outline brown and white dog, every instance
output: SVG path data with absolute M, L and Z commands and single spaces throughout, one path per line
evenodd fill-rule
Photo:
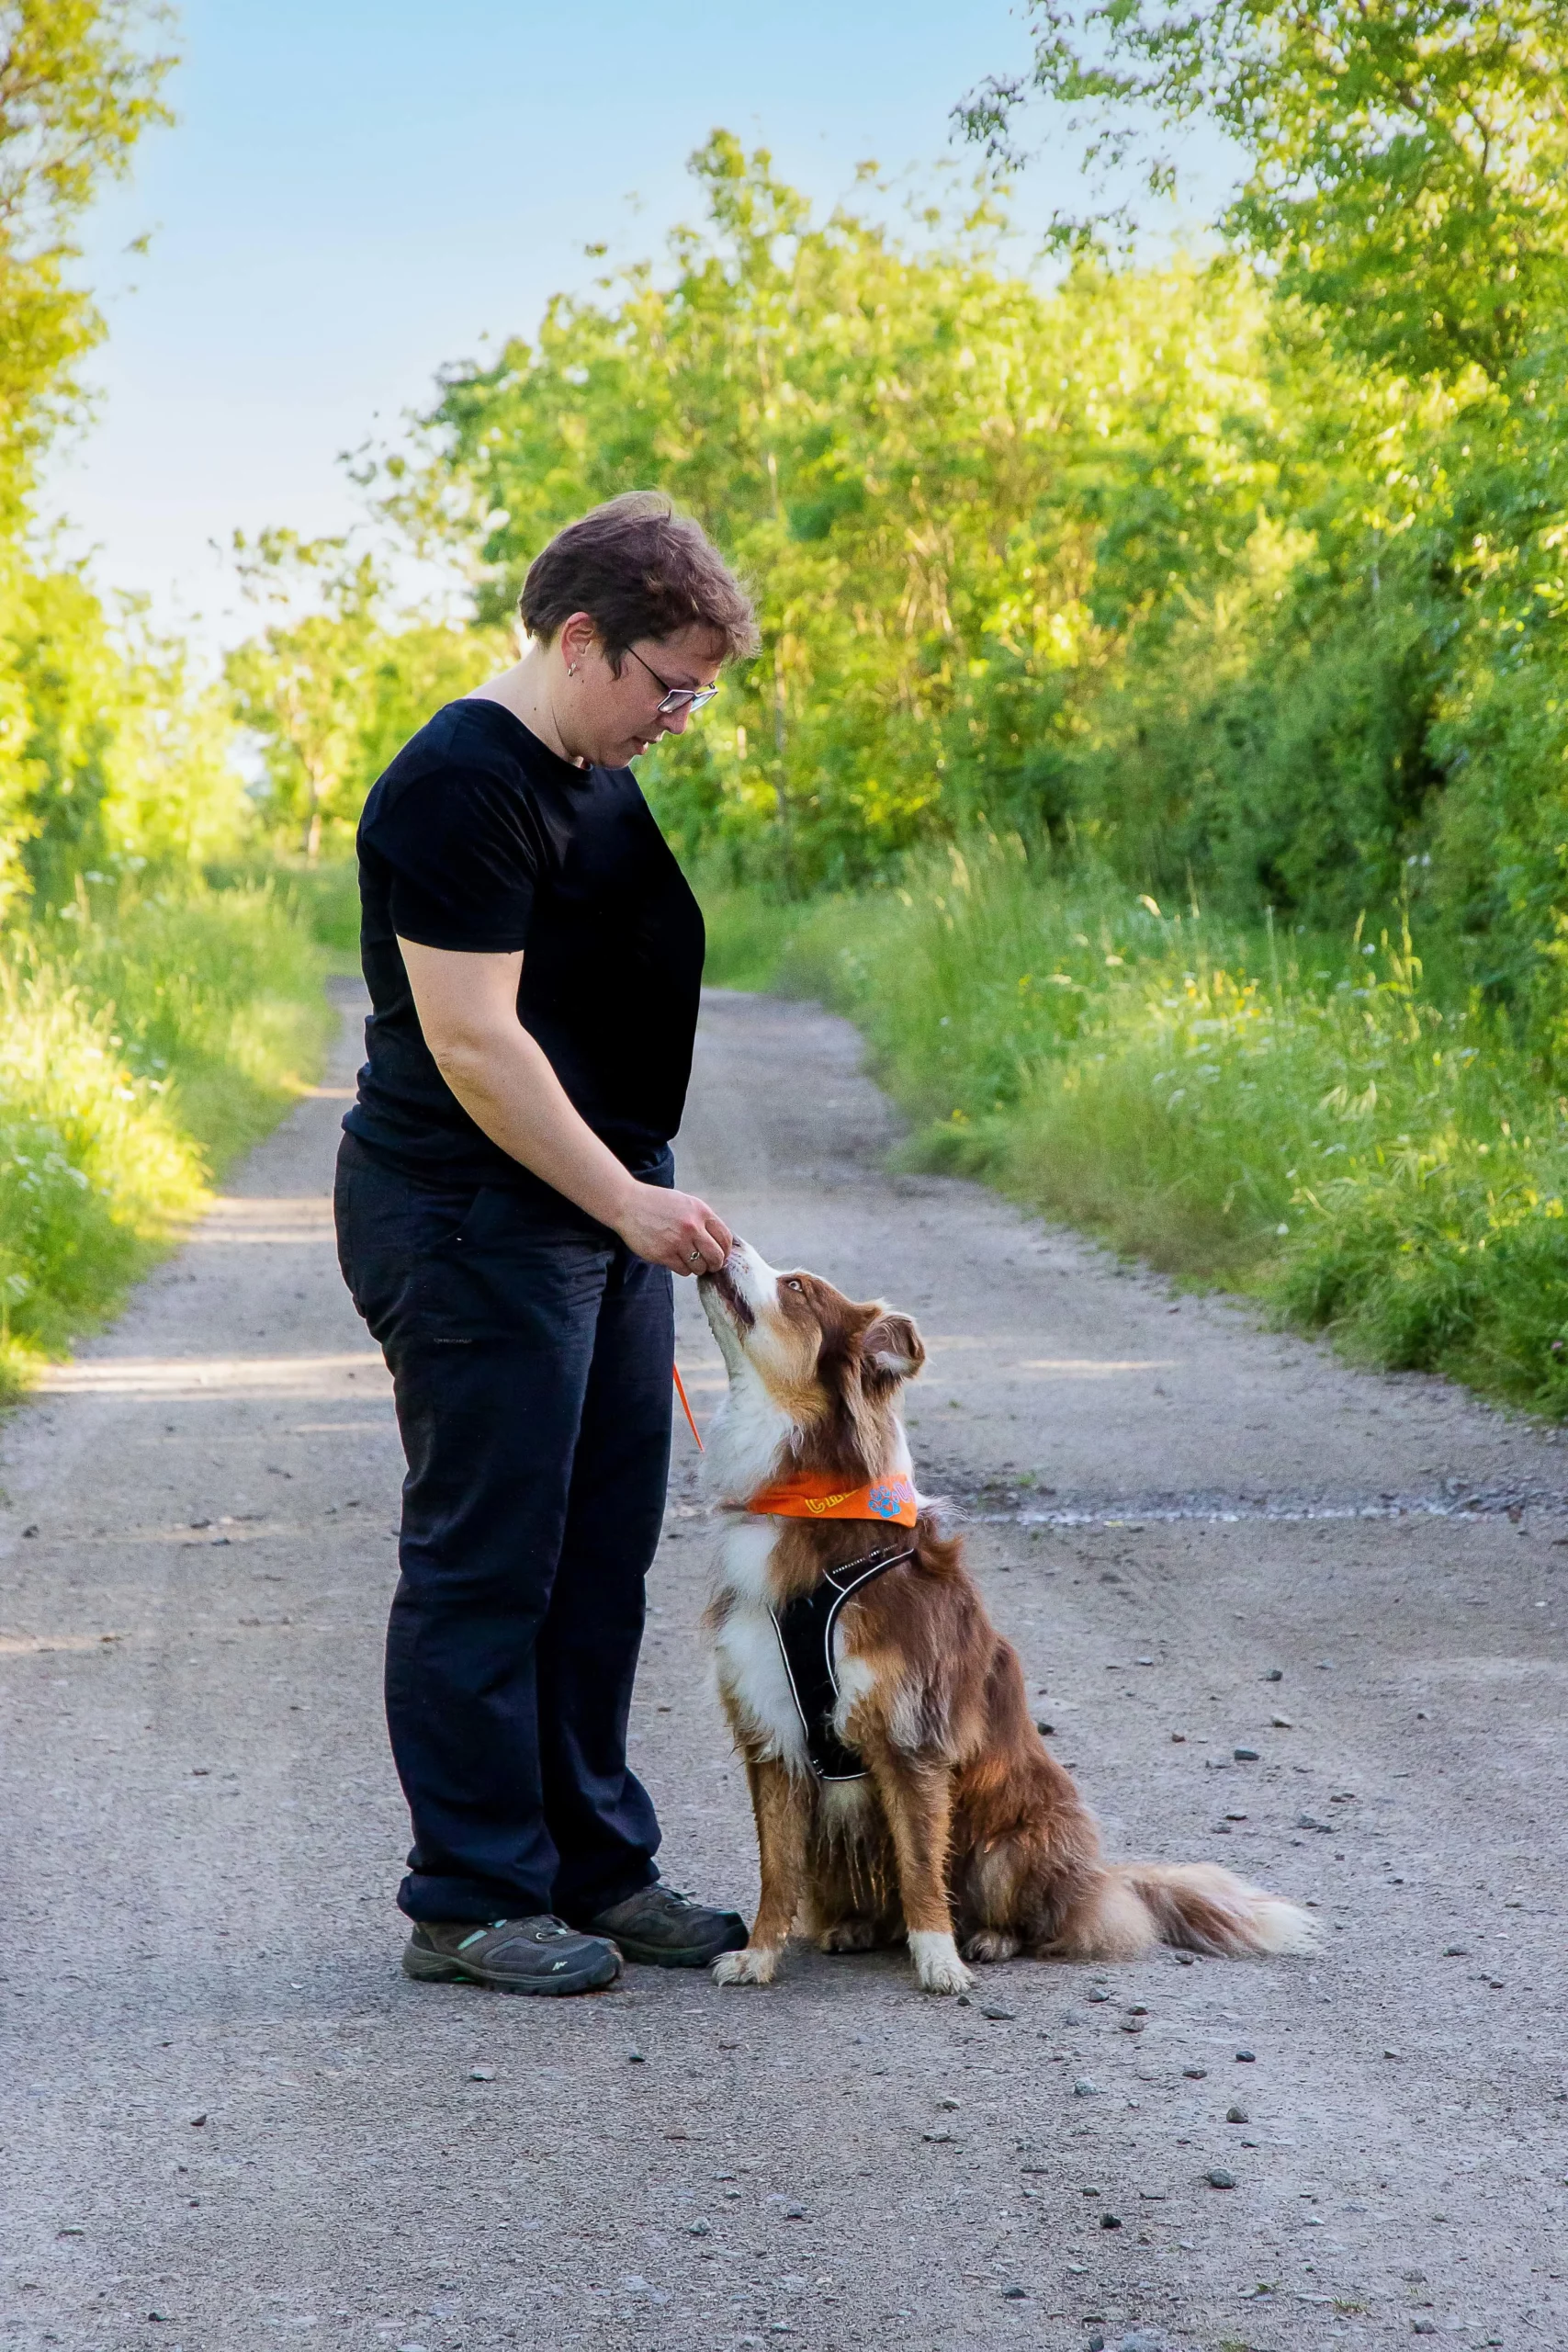
M 1314 1925 L 1303 1910 L 1210 1864 L 1110 1863 L 1101 1855 L 1096 1826 L 1068 1774 L 1048 1753 L 1032 1720 L 1018 1654 L 992 1627 L 955 1537 L 942 1534 L 925 1506 L 897 1547 L 908 1555 L 853 1592 L 829 1621 L 831 1727 L 864 1776 L 825 1780 L 816 1769 L 776 1617 L 901 1532 L 842 1517 L 760 1515 L 749 1507 L 784 1480 L 817 1488 L 908 1482 L 912 1466 L 897 1406 L 902 1384 L 920 1370 L 926 1351 L 912 1320 L 878 1304 L 855 1304 L 812 1272 L 778 1273 L 739 1241 L 726 1266 L 698 1285 L 730 1380 L 705 1460 L 710 1495 L 730 1515 L 717 1589 L 708 1613 L 722 1700 L 748 1774 L 760 1843 L 761 1902 L 747 1949 L 720 1958 L 714 1973 L 722 1984 L 769 1984 L 798 1917 L 824 1951 L 848 1952 L 908 1940 L 919 1984 L 931 1993 L 959 1993 L 973 1982 L 965 1959 L 1132 1960 L 1163 1941 L 1212 1956 L 1280 1954 L 1310 1949 Z

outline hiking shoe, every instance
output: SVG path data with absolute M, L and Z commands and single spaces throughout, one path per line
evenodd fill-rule
M 589 1933 L 612 1939 L 627 1960 L 667 1967 L 704 1967 L 725 1951 L 742 1949 L 749 1939 L 745 1924 L 739 1913 L 707 1907 L 657 1881 L 602 1912 L 586 1923 Z
M 513 1994 L 568 1995 L 599 1989 L 612 1983 L 620 1973 L 621 1958 L 614 1944 L 597 1935 L 579 1932 L 550 1915 L 476 1925 L 472 1923 L 416 1923 L 401 1958 L 404 1973 L 419 1982 L 469 1981 Z

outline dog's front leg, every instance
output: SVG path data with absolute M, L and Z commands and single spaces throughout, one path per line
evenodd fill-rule
M 776 1760 L 746 1758 L 759 1842 L 761 1882 L 760 1903 L 747 1948 L 724 1955 L 714 1964 L 714 1977 L 721 1985 L 771 1984 L 801 1904 L 805 1883 L 809 1794 L 805 1783 Z
M 918 1984 L 928 1992 L 953 1995 L 967 1990 L 975 1980 L 957 1952 L 946 1880 L 952 1810 L 951 1773 L 944 1765 L 919 1765 L 885 1746 L 873 1761 L 874 1780 L 893 1836 L 906 1930 Z

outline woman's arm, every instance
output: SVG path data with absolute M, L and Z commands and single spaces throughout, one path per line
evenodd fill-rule
M 516 1006 L 524 955 L 443 951 L 399 938 L 424 1041 L 453 1094 L 485 1134 L 510 1156 L 621 1237 L 637 1255 L 684 1275 L 719 1268 L 728 1254 L 733 1237 L 717 1215 L 697 1197 L 637 1181 L 592 1131 L 571 1103 L 542 1049 L 518 1021 Z

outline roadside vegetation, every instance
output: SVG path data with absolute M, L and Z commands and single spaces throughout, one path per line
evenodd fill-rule
M 1075 1224 L 1185 1280 L 1248 1292 L 1297 1328 L 1331 1330 L 1353 1354 L 1383 1367 L 1438 1371 L 1555 1418 L 1568 1411 L 1568 1136 L 1562 1101 L 1478 992 L 1428 975 L 1403 922 L 1334 937 L 1238 922 L 1134 896 L 1103 863 L 1027 855 L 1018 841 L 976 838 L 909 859 L 899 884 L 791 910 L 747 891 L 710 895 L 710 979 L 819 999 L 853 1018 L 870 1040 L 874 1067 L 910 1117 L 906 1165 L 985 1178 L 1029 1206 Z
M 344 851 L 367 783 L 426 711 L 494 665 L 491 636 L 394 610 L 376 563 L 342 541 L 302 542 L 281 530 L 234 546 L 236 568 L 257 605 L 257 629 L 221 673 L 204 672 L 184 644 L 157 637 L 134 602 L 104 596 L 83 567 L 59 563 L 35 509 L 39 460 L 57 432 L 81 416 L 81 368 L 103 325 L 74 270 L 73 230 L 98 187 L 127 170 L 139 138 L 163 119 L 169 12 L 134 0 L 17 0 L 5 11 L 6 74 L 0 91 L 0 1402 L 17 1395 L 42 1361 L 101 1319 L 207 1199 L 224 1166 L 270 1127 L 317 1071 L 330 1021 L 321 978 L 355 944 L 356 910 Z
M 104 1316 L 206 1199 L 211 1177 L 275 1123 L 318 1066 L 329 1015 L 321 983 L 324 962 L 305 928 L 267 888 L 147 894 L 124 887 L 81 897 L 79 919 L 64 934 L 15 935 L 0 958 L 0 1399 L 17 1392 L 38 1363 Z

